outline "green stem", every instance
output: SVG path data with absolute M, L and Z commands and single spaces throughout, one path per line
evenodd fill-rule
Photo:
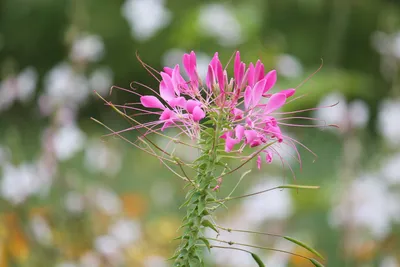
M 186 215 L 183 221 L 183 234 L 181 237 L 181 243 L 174 256 L 175 262 L 174 267 L 190 267 L 194 266 L 199 267 L 204 266 L 203 258 L 202 254 L 204 245 L 208 246 L 208 242 L 204 235 L 205 228 L 209 228 L 219 232 L 210 221 L 205 217 L 211 215 L 207 209 L 207 205 L 216 199 L 215 193 L 212 189 L 215 182 L 215 174 L 218 161 L 217 154 L 217 150 L 222 129 L 221 124 L 222 115 L 220 113 L 217 120 L 214 121 L 216 125 L 212 135 L 207 134 L 202 136 L 201 149 L 202 153 L 197 161 L 197 174 L 194 179 L 190 180 L 194 187 L 188 192 L 186 200 L 183 206 L 186 206 Z

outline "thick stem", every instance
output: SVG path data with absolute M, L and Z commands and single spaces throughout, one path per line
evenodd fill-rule
M 213 135 L 205 135 L 201 140 L 205 140 L 202 144 L 202 153 L 197 162 L 197 175 L 192 181 L 196 184 L 188 193 L 185 204 L 187 211 L 183 224 L 184 231 L 181 237 L 181 243 L 175 255 L 174 267 L 199 267 L 204 265 L 202 253 L 205 245 L 208 245 L 208 242 L 204 236 L 204 231 L 206 227 L 218 231 L 206 217 L 211 215 L 207 209 L 207 205 L 216 200 L 215 193 L 212 189 L 215 182 L 215 174 L 217 163 L 217 151 L 219 139 L 221 133 L 220 119 L 216 120 L 216 127 L 213 131 Z

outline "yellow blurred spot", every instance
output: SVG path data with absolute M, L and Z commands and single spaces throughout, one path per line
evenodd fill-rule
M 1 239 L 0 241 L 0 267 L 7 267 L 8 265 L 6 250 L 6 245 L 5 247 L 4 241 L 3 243 Z
M 6 226 L 8 230 L 8 248 L 10 255 L 20 263 L 24 262 L 28 259 L 29 253 L 29 249 L 28 242 L 23 232 L 20 227 L 19 221 L 15 214 L 8 214 L 5 218 Z
M 123 204 L 124 213 L 128 216 L 132 218 L 134 218 L 141 217 L 147 210 L 147 202 L 145 198 L 140 194 L 129 193 L 121 196 L 121 197 Z
M 369 242 L 365 242 L 358 247 L 356 249 L 355 253 L 355 257 L 360 261 L 370 261 L 373 259 L 374 259 L 376 253 L 377 247 L 376 243 L 373 241 L 367 241 Z
M 308 260 L 307 259 L 292 255 L 290 258 L 290 263 L 297 267 L 314 267 L 314 265 Z M 292 252 L 294 253 L 311 258 L 317 258 L 314 254 L 309 251 L 305 249 L 300 247 L 296 247 L 296 249 Z

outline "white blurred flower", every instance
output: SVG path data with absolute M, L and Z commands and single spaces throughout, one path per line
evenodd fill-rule
M 319 118 L 317 119 L 324 121 L 327 125 L 332 124 L 339 126 L 341 132 L 345 132 L 349 127 L 356 128 L 364 128 L 367 124 L 369 120 L 369 108 L 367 104 L 363 101 L 358 99 L 348 103 L 347 102 L 343 94 L 339 92 L 334 92 L 327 95 L 322 99 L 318 105 L 318 109 L 314 113 L 314 117 Z M 315 122 L 321 124 L 319 120 Z M 337 105 L 329 108 L 336 103 Z M 329 130 L 334 128 L 328 127 Z M 335 132 L 339 132 L 336 129 Z
M 377 239 L 383 239 L 391 229 L 391 221 L 399 221 L 400 208 L 398 204 L 400 200 L 398 196 L 390 192 L 383 181 L 375 176 L 367 175 L 354 180 L 350 188 L 349 197 L 350 197 L 349 201 L 341 201 L 338 206 L 335 207 L 330 216 L 330 222 L 335 226 L 351 223 L 361 228 L 368 229 L 373 237 Z
M 31 164 L 24 163 L 17 167 L 7 164 L 3 169 L 3 174 L 1 182 L 1 194 L 3 197 L 14 205 L 22 203 L 27 197 L 35 193 L 37 193 L 40 188 L 40 184 L 37 183 L 37 174 L 35 166 Z
M 30 100 L 32 97 L 35 90 L 38 78 L 38 75 L 36 71 L 33 67 L 26 67 L 17 77 L 17 86 L 18 90 L 17 97 L 21 102 L 25 102 Z
M 290 254 L 284 253 L 277 251 L 272 251 L 263 259 L 265 266 L 283 267 L 287 266 L 291 256 Z M 292 243 L 286 242 L 286 240 L 279 240 L 275 246 L 273 248 L 277 249 L 290 252 L 293 250 L 294 246 Z
M 399 170 L 400 162 L 400 153 L 386 159 L 383 165 L 382 169 L 382 173 L 386 180 L 390 185 L 395 184 L 399 184 L 400 182 L 400 174 Z
M 239 22 L 236 17 L 232 13 L 232 11 L 222 4 L 215 3 L 211 4 L 208 4 L 202 7 L 201 7 L 198 21 L 200 29 L 202 30 L 204 34 L 211 36 L 217 39 L 220 44 L 224 46 L 235 46 L 242 42 L 244 38 L 243 35 L 241 26 Z
M 334 92 L 327 95 L 322 99 L 318 105 L 319 109 L 315 110 L 315 117 L 321 120 L 325 120 L 327 124 L 334 124 L 342 126 L 347 114 L 347 103 L 344 95 L 338 92 Z M 337 103 L 339 104 L 331 108 L 320 108 L 322 107 L 326 107 L 334 104 Z
M 116 174 L 121 169 L 122 163 L 122 159 L 120 154 L 114 149 L 108 146 L 104 143 L 97 140 L 90 142 L 85 151 L 85 165 L 90 171 L 97 172 L 101 172 L 111 176 Z
M 108 215 L 113 216 L 111 215 L 116 215 L 121 212 L 122 208 L 122 204 L 120 199 L 118 197 L 113 191 L 103 188 L 96 188 L 93 195 L 90 199 L 92 199 L 93 200 L 95 205 L 103 212 Z
M 47 222 L 43 217 L 35 215 L 30 221 L 30 226 L 35 237 L 38 242 L 44 245 L 50 245 L 52 242 L 53 237 L 52 234 L 51 230 Z
M 113 73 L 111 69 L 107 67 L 99 67 L 92 72 L 89 79 L 89 82 L 92 89 L 97 91 L 99 94 L 103 96 L 110 92 L 110 89 L 112 85 L 113 79 Z
M 117 256 L 121 254 L 120 247 L 118 241 L 113 237 L 108 235 L 104 235 L 96 238 L 94 242 L 94 246 L 97 251 L 101 254 L 107 257 L 112 257 Z
M 211 258 L 216 262 L 218 266 L 231 267 L 250 267 L 254 266 L 254 260 L 250 254 L 238 251 L 226 249 L 219 249 L 215 250 L 213 249 L 210 254 Z M 245 234 L 237 232 L 220 231 L 218 238 L 219 239 L 227 241 L 233 241 L 239 243 L 253 244 L 252 235 Z M 240 212 L 233 217 L 227 218 L 224 222 L 218 223 L 224 226 L 228 226 L 233 229 L 250 229 L 254 226 L 248 224 L 251 223 L 242 217 Z M 213 230 L 207 229 L 206 234 L 207 237 L 216 238 L 216 234 Z
M 114 224 L 110 226 L 109 231 L 109 235 L 113 237 L 118 242 L 121 247 L 126 247 L 130 245 L 131 245 L 140 239 L 141 235 L 141 229 L 140 224 L 136 221 L 125 219 L 119 219 L 119 220 L 114 223 Z
M 368 123 L 369 117 L 369 110 L 368 106 L 364 101 L 360 100 L 354 100 L 349 104 L 348 108 L 348 112 L 349 118 L 353 127 L 360 128 L 365 128 L 366 124 Z
M 171 20 L 172 16 L 171 12 L 166 8 L 164 4 L 164 0 L 126 0 L 122 7 L 122 14 L 128 22 L 131 28 L 131 32 L 132 36 L 138 40 L 144 41 L 150 38 L 154 35 L 160 30 L 168 25 Z
M 64 200 L 64 205 L 67 211 L 68 211 L 72 213 L 79 213 L 83 211 L 85 207 L 85 205 L 84 196 L 78 192 L 74 191 L 70 191 L 65 195 Z
M 389 256 L 384 258 L 379 266 L 380 267 L 399 267 L 400 265 L 400 264 L 395 257 L 391 256 Z
M 52 112 L 56 106 L 60 105 L 64 105 L 75 106 L 80 104 L 85 101 L 89 94 L 89 85 L 88 81 L 85 76 L 74 71 L 70 65 L 66 63 L 61 63 L 56 66 L 46 75 L 45 80 L 45 93 L 42 97 L 41 102 L 39 99 L 39 105 L 41 106 L 41 110 L 45 110 L 48 112 Z
M 56 267 L 79 267 L 76 263 L 72 262 L 62 262 L 58 264 L 57 263 Z
M 17 76 L 13 76 L 8 78 L 3 81 L 0 81 L 0 111 L 9 108 L 17 99 L 21 102 L 25 102 L 30 101 L 32 97 L 36 88 L 38 77 L 37 71 L 32 67 L 27 67 L 20 72 Z
M 100 36 L 87 34 L 83 34 L 76 38 L 73 43 L 70 54 L 71 61 L 87 61 L 94 62 L 99 61 L 103 57 L 104 53 L 104 44 Z
M 400 59 L 400 32 L 397 32 L 393 37 L 393 41 L 392 48 L 393 54 L 396 58 Z
M 79 127 L 74 124 L 63 126 L 56 131 L 53 138 L 53 143 L 54 151 L 56 156 L 60 161 L 67 160 L 71 158 L 78 152 L 83 148 L 86 138 L 85 134 L 81 131 Z
M 400 100 L 385 99 L 387 100 L 382 101 L 379 107 L 378 116 L 378 130 L 381 134 L 388 142 L 391 145 L 400 145 L 400 122 L 399 118 L 400 110 Z
M 290 78 L 295 78 L 301 76 L 303 73 L 303 68 L 301 63 L 295 56 L 287 54 L 283 54 L 279 56 L 278 55 L 276 64 L 277 66 L 277 70 L 279 74 L 285 77 Z
M 375 31 L 371 36 L 371 39 L 372 47 L 379 53 L 383 55 L 392 53 L 391 52 L 391 42 L 390 37 L 387 33 L 379 31 Z
M 82 255 L 80 259 L 80 267 L 100 267 L 101 265 L 101 260 L 100 256 L 97 253 L 90 251 Z
M 255 196 L 249 197 L 244 199 L 241 207 L 242 213 L 242 219 L 246 221 L 249 224 L 258 224 L 266 220 L 282 220 L 288 218 L 292 213 L 293 208 L 291 196 L 289 190 L 274 190 L 264 194 L 260 194 Z M 282 181 L 278 178 L 274 178 L 270 177 L 266 180 L 263 176 L 263 180 L 248 190 L 248 193 L 252 193 L 257 192 L 278 186 L 278 185 L 282 185 Z
M 151 257 L 147 257 L 144 261 L 144 267 L 165 267 L 169 266 L 167 259 L 164 258 L 160 256 L 149 256 Z

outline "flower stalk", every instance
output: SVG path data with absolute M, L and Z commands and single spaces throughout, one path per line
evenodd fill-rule
M 183 220 L 179 246 L 172 258 L 175 267 L 204 267 L 203 248 L 225 248 L 210 244 L 210 240 L 256 248 L 262 247 L 211 239 L 204 234 L 207 228 L 219 233 L 218 229 L 225 230 L 214 223 L 213 212 L 227 201 L 256 195 L 277 189 L 317 189 L 317 186 L 284 185 L 241 196 L 231 196 L 243 179 L 250 171 L 245 171 L 229 195 L 224 198 L 218 198 L 217 194 L 224 180 L 255 159 L 259 170 L 263 163 L 271 163 L 274 158 L 278 158 L 285 166 L 285 160 L 280 154 L 278 147 L 286 146 L 295 151 L 295 157 L 301 166 L 301 160 L 297 145 L 305 149 L 314 155 L 305 145 L 283 133 L 280 126 L 321 127 L 327 126 L 304 125 L 285 123 L 281 115 L 300 113 L 311 109 L 288 112 L 277 112 L 281 107 L 297 98 L 286 101 L 296 93 L 296 88 L 287 89 L 271 93 L 277 79 L 277 75 L 275 69 L 265 73 L 264 66 L 259 59 L 255 64 L 250 63 L 247 68 L 245 63 L 241 61 L 239 52 L 235 54 L 233 78 L 229 79 L 227 72 L 223 67 L 216 52 L 208 67 L 205 82 L 200 80 L 197 69 L 195 52 L 183 55 L 183 66 L 190 81 L 184 80 L 178 64 L 173 68 L 165 67 L 164 71 L 158 72 L 139 59 L 142 64 L 159 83 L 159 91 L 137 82 L 132 83 L 150 90 L 150 95 L 140 95 L 133 86 L 131 90 L 114 86 L 113 88 L 132 93 L 140 98 L 140 102 L 115 105 L 99 96 L 111 107 L 132 124 L 128 129 L 115 131 L 94 119 L 113 133 L 109 134 L 120 137 L 136 147 L 158 158 L 164 166 L 184 181 L 190 188 L 186 195 L 185 201 L 181 207 L 186 209 L 186 214 Z M 161 147 L 149 138 L 150 133 L 171 140 L 168 144 L 179 143 L 199 150 L 200 156 L 193 162 L 187 163 Z M 136 131 L 140 137 L 134 143 L 121 135 L 130 130 Z M 157 120 L 141 123 L 134 118 L 141 116 L 158 116 Z M 281 236 L 287 240 L 320 255 L 303 243 L 292 238 Z M 242 160 L 238 166 L 232 167 L 225 162 L 226 158 Z M 173 137 L 161 132 L 174 127 L 179 133 Z M 196 145 L 189 144 L 179 140 L 180 136 L 188 136 Z M 195 170 L 195 177 L 189 177 L 185 170 L 185 166 Z M 256 254 L 249 252 L 260 267 L 264 265 Z M 177 165 L 182 174 L 178 174 L 170 165 Z M 310 121 L 315 119 L 304 117 L 290 117 L 286 119 L 299 118 Z M 130 110 L 136 111 L 132 116 L 126 113 Z M 319 266 L 317 261 L 309 259 L 315 266 Z M 246 150 L 252 150 L 251 154 L 245 154 Z M 243 250 L 238 248 L 231 249 Z

